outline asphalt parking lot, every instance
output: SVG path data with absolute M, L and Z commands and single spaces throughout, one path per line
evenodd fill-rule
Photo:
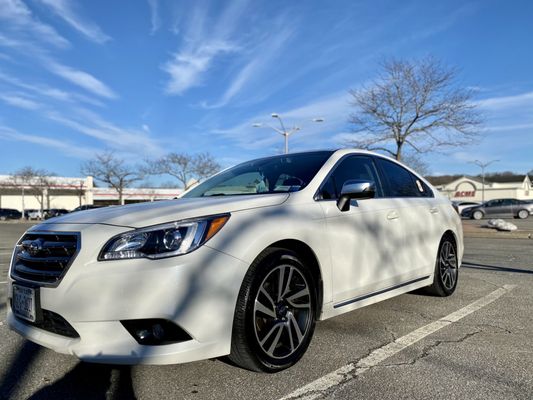
M 347 399 L 418 399 L 439 398 L 462 399 L 533 399 L 533 238 L 533 218 L 523 221 L 515 221 L 520 229 L 514 233 L 495 232 L 479 227 L 483 222 L 465 221 L 465 255 L 457 291 L 452 297 L 444 299 L 431 297 L 418 293 L 410 293 L 318 324 L 311 346 L 305 356 L 295 367 L 274 375 L 252 373 L 235 367 L 222 360 L 210 360 L 181 365 L 120 367 L 83 363 L 70 356 L 60 355 L 24 340 L 7 328 L 5 322 L 6 305 L 0 302 L 0 399 L 132 399 L 301 399 L 324 398 Z M 5 281 L 12 246 L 29 225 L 20 223 L 5 223 L 0 225 L 0 294 L 5 300 Z

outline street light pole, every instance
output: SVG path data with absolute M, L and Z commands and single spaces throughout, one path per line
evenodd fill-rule
M 289 150 L 288 143 L 289 136 L 296 132 L 300 130 L 301 128 L 295 125 L 289 130 L 286 129 L 282 119 L 280 115 L 276 113 L 271 113 L 271 117 L 279 120 L 281 129 L 272 126 L 267 124 L 255 123 L 251 126 L 256 127 L 261 127 L 265 126 L 272 129 L 283 136 L 284 136 L 285 147 L 284 154 L 288 154 Z M 316 122 L 322 122 L 325 120 L 322 118 L 315 118 L 311 121 Z
M 485 199 L 484 193 L 485 189 L 485 168 L 491 164 L 500 161 L 498 160 L 493 160 L 484 163 L 478 160 L 473 160 L 475 161 L 468 162 L 474 164 L 480 167 L 482 171 L 482 203 L 484 203 Z

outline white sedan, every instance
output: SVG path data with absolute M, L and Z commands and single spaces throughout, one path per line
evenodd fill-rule
M 312 338 L 315 323 L 422 287 L 439 296 L 449 296 L 456 288 L 463 251 L 463 237 L 460 219 L 450 203 L 417 174 L 397 162 L 377 154 L 354 150 L 297 153 L 254 160 L 221 172 L 187 192 L 181 199 L 91 210 L 65 215 L 32 227 L 22 237 L 14 250 L 9 274 L 7 319 L 10 327 L 29 340 L 86 361 L 123 364 L 160 364 L 181 363 L 227 355 L 237 364 L 250 370 L 275 372 L 291 366 L 303 356 Z

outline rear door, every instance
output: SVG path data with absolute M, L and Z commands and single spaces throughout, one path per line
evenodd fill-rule
M 433 272 L 438 245 L 442 234 L 442 219 L 441 210 L 435 199 L 432 191 L 422 180 L 402 166 L 390 160 L 377 157 L 377 161 L 384 185 L 384 195 L 394 201 L 399 214 L 400 228 L 404 243 L 403 256 L 406 260 L 402 270 L 398 270 L 398 279 L 405 282 L 428 276 Z

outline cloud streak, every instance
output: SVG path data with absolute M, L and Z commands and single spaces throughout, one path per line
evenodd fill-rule
M 85 19 L 77 13 L 73 7 L 73 3 L 65 0 L 38 0 L 48 7 L 58 16 L 74 29 L 91 41 L 102 44 L 112 39 L 102 31 L 99 26 L 92 22 Z
M 533 92 L 527 92 L 516 95 L 510 96 L 504 96 L 488 98 L 477 101 L 477 105 L 484 109 L 491 110 L 499 110 L 506 109 L 512 107 L 517 107 L 531 105 L 533 104 Z
M 29 143 L 52 148 L 60 151 L 66 156 L 74 158 L 82 158 L 86 159 L 94 156 L 97 149 L 76 145 L 64 140 L 53 139 L 48 137 L 41 136 L 22 133 L 6 126 L 0 126 L 0 138 L 7 140 Z
M 170 76 L 165 87 L 165 92 L 170 95 L 182 95 L 191 88 L 201 86 L 204 81 L 204 77 L 212 67 L 215 60 L 227 54 L 236 53 L 242 49 L 237 40 L 233 38 L 236 27 L 247 6 L 247 1 L 231 1 L 219 17 L 214 21 L 207 16 L 208 7 L 206 3 L 199 1 L 196 5 L 187 21 L 183 36 L 183 41 L 178 51 L 172 54 L 171 59 L 162 65 L 161 69 Z
M 315 148 L 319 146 L 331 147 L 333 134 L 345 131 L 350 107 L 347 92 L 337 92 L 318 100 L 296 108 L 284 110 L 270 110 L 276 111 L 281 115 L 287 129 L 296 125 L 302 129 L 291 136 L 291 142 L 301 149 L 309 148 L 309 142 Z M 277 124 L 276 120 L 268 121 L 269 111 L 250 117 L 244 122 L 230 128 L 212 129 L 211 132 L 231 141 L 241 148 L 252 150 L 275 146 L 281 143 L 281 136 L 267 126 L 263 128 L 253 128 L 254 123 L 262 123 Z M 325 122 L 317 123 L 313 122 L 313 118 L 323 117 Z
M 148 5 L 150 10 L 151 34 L 155 34 L 159 29 L 161 25 L 161 19 L 159 9 L 159 4 L 158 0 L 147 0 Z
M 34 16 L 30 9 L 20 0 L 0 0 L 0 20 L 4 26 L 8 27 L 19 35 L 25 35 L 29 33 L 33 40 L 43 41 L 56 47 L 65 48 L 70 46 L 70 42 L 58 33 L 53 27 L 42 22 Z
M 12 106 L 28 110 L 36 110 L 41 108 L 40 104 L 24 96 L 16 94 L 0 94 L 0 99 L 6 103 Z
M 110 99 L 116 99 L 118 97 L 109 87 L 89 73 L 61 64 L 51 59 L 45 60 L 45 66 L 49 71 L 78 86 L 96 95 Z

